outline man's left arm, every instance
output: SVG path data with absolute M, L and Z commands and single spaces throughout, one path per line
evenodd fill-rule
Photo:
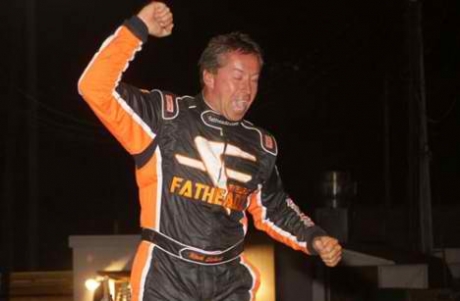
M 274 167 L 268 179 L 259 185 L 259 189 L 250 196 L 250 204 L 247 210 L 252 214 L 255 226 L 258 229 L 264 231 L 276 240 L 281 242 L 296 250 L 300 250 L 307 254 L 320 256 L 327 266 L 334 266 L 341 260 L 341 247 L 337 240 L 327 235 L 325 231 L 314 223 L 311 218 L 304 214 L 285 192 L 276 167 Z

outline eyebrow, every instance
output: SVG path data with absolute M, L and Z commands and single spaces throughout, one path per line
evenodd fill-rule
M 233 67 L 232 70 L 232 71 L 236 71 L 240 73 L 247 73 L 242 69 L 237 67 Z M 252 75 L 250 75 L 250 77 L 259 76 L 260 76 L 260 72 L 257 73 Z

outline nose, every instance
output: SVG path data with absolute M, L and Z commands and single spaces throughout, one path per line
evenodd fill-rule
M 241 81 L 241 88 L 240 86 L 241 91 L 248 94 L 249 95 L 251 95 L 252 90 L 251 81 L 250 79 L 246 79 Z

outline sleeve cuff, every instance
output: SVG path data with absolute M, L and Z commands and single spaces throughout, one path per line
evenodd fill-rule
M 327 236 L 327 234 L 323 229 L 318 226 L 313 226 L 308 229 L 309 233 L 309 238 L 307 242 L 307 248 L 310 255 L 318 255 L 318 253 L 313 247 L 313 242 L 316 237 L 323 236 Z
M 143 42 L 145 43 L 147 41 L 148 37 L 148 29 L 144 22 L 138 17 L 134 16 L 129 19 L 125 21 L 123 25 L 127 27 L 131 32 Z

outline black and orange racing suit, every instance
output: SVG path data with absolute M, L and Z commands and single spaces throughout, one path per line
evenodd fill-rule
M 134 17 L 127 21 L 104 43 L 83 74 L 79 83 L 79 92 L 104 124 L 134 158 L 136 167 L 136 177 L 140 195 L 142 239 L 133 264 L 131 280 L 133 300 L 254 300 L 259 281 L 257 273 L 242 256 L 242 245 L 247 227 L 246 211 L 251 212 L 256 228 L 268 233 L 271 237 L 307 254 L 314 254 L 311 247 L 312 238 L 326 233 L 300 211 L 284 191 L 275 166 L 277 147 L 275 140 L 270 134 L 246 121 L 230 121 L 208 107 L 201 95 L 195 97 L 185 96 L 179 97 L 161 90 L 145 91 L 120 82 L 123 71 L 148 37 L 147 28 L 139 18 Z

